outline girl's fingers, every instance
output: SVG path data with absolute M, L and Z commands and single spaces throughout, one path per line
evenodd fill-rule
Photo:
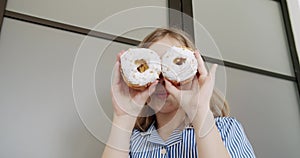
M 201 57 L 199 52 L 198 51 L 194 51 L 196 52 L 194 53 L 198 63 L 198 71 L 200 74 L 200 76 L 207 76 L 208 72 L 207 71 L 203 60 L 202 57 Z
M 152 95 L 156 88 L 156 84 L 157 85 L 159 81 L 157 79 L 148 89 L 148 94 L 149 94 L 147 98 L 148 100 L 148 97 Z
M 118 60 L 115 64 L 114 69 L 114 73 L 112 85 L 114 85 L 119 84 L 121 80 L 120 69 L 120 63 Z
M 174 86 L 166 79 L 164 79 L 165 83 L 166 90 L 169 92 L 167 93 L 169 93 L 176 98 L 179 98 L 180 94 L 180 90 L 179 90 Z
M 192 82 L 192 88 L 191 88 L 194 93 L 198 88 L 199 86 L 199 83 L 196 76 L 195 76 Z
M 121 55 L 125 52 L 125 50 L 121 50 L 117 55 L 117 61 L 121 61 L 120 60 Z
M 156 88 L 156 86 L 158 83 L 157 79 L 155 82 L 150 85 L 147 89 L 141 92 L 136 95 L 135 96 L 135 100 L 141 103 L 138 104 L 144 104 L 149 97 L 150 97 L 155 90 Z
M 121 83 L 121 79 L 120 68 L 120 57 L 125 51 L 123 50 L 117 54 L 117 57 L 116 62 L 114 68 L 114 75 L 112 85 L 115 85 Z
M 205 78 L 204 83 L 201 88 L 201 90 L 205 91 L 205 94 L 203 95 L 207 95 L 206 97 L 212 96 L 211 95 L 214 87 L 215 81 L 215 76 L 217 65 L 218 64 L 213 64 L 213 65 L 210 70 L 209 75 Z
M 213 64 L 209 72 L 209 76 L 211 76 L 213 81 L 215 80 L 215 76 L 217 67 L 218 65 L 217 64 Z

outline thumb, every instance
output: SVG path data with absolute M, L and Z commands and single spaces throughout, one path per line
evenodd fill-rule
M 216 70 L 218 66 L 217 64 L 213 64 L 210 70 L 209 74 L 212 78 L 214 81 L 215 78 Z
M 180 92 L 180 90 L 179 90 L 174 86 L 170 83 L 171 82 L 167 80 L 165 79 L 164 78 L 165 82 L 165 86 L 167 90 L 170 94 L 176 98 L 179 98 Z
M 141 102 L 143 102 L 140 104 L 144 104 L 146 101 L 152 94 L 155 90 L 156 88 L 156 86 L 158 83 L 157 79 L 155 82 L 150 85 L 147 89 L 140 93 L 135 96 L 135 98 Z

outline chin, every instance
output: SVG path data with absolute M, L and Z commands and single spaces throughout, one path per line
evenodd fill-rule
M 157 112 L 161 113 L 165 113 L 164 114 L 173 112 L 178 110 L 179 107 L 177 105 L 171 104 L 166 104 Z
M 156 113 L 160 112 L 161 113 L 169 113 L 174 111 L 178 109 L 179 107 L 179 106 L 175 100 L 174 98 L 169 95 L 167 98 L 162 98 L 154 96 L 152 96 L 149 103 L 148 104 L 155 112 Z

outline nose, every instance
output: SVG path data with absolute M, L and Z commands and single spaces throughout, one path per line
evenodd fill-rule
M 162 74 L 160 74 L 159 77 L 159 83 L 163 85 L 165 84 L 164 78 Z

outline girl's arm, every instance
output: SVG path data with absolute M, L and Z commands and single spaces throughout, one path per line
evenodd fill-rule
M 131 132 L 134 126 L 135 121 L 135 117 L 132 117 L 128 115 L 126 116 L 120 116 L 114 115 L 113 123 L 111 128 L 111 132 L 107 142 L 103 153 L 102 158 L 110 158 L 114 157 L 119 158 L 128 158 L 129 154 L 129 150 L 130 142 Z
M 228 150 L 226 149 L 219 132 L 215 124 L 214 118 L 212 112 L 208 109 L 206 113 L 203 112 L 202 115 L 196 115 L 193 122 L 194 127 L 198 151 L 198 157 L 209 158 L 230 158 L 230 156 Z M 207 113 L 207 116 L 203 115 L 203 114 Z
M 217 66 L 218 65 L 214 64 L 208 73 L 205 67 L 204 62 L 200 56 L 199 52 L 195 52 L 195 56 L 198 62 L 198 72 L 200 75 L 199 77 L 195 76 L 190 90 L 182 90 L 172 85 L 169 81 L 165 80 L 166 84 L 166 88 L 170 94 L 174 96 L 178 101 L 183 109 L 186 113 L 192 123 L 195 130 L 198 152 L 198 157 L 207 158 L 229 158 L 230 156 L 225 146 L 215 125 L 214 118 L 209 106 L 210 100 L 212 96 L 213 91 L 215 82 L 215 74 Z
M 123 52 L 120 52 L 117 57 L 117 61 L 114 68 L 114 75 L 112 84 L 111 89 L 112 101 L 114 112 L 114 117 L 112 123 L 111 131 L 102 156 L 104 158 L 127 158 L 129 155 L 130 138 L 136 119 L 144 105 L 146 101 L 149 97 L 155 90 L 158 81 L 154 82 L 150 87 L 143 91 L 135 91 L 130 89 L 124 82 L 120 73 L 120 57 Z

